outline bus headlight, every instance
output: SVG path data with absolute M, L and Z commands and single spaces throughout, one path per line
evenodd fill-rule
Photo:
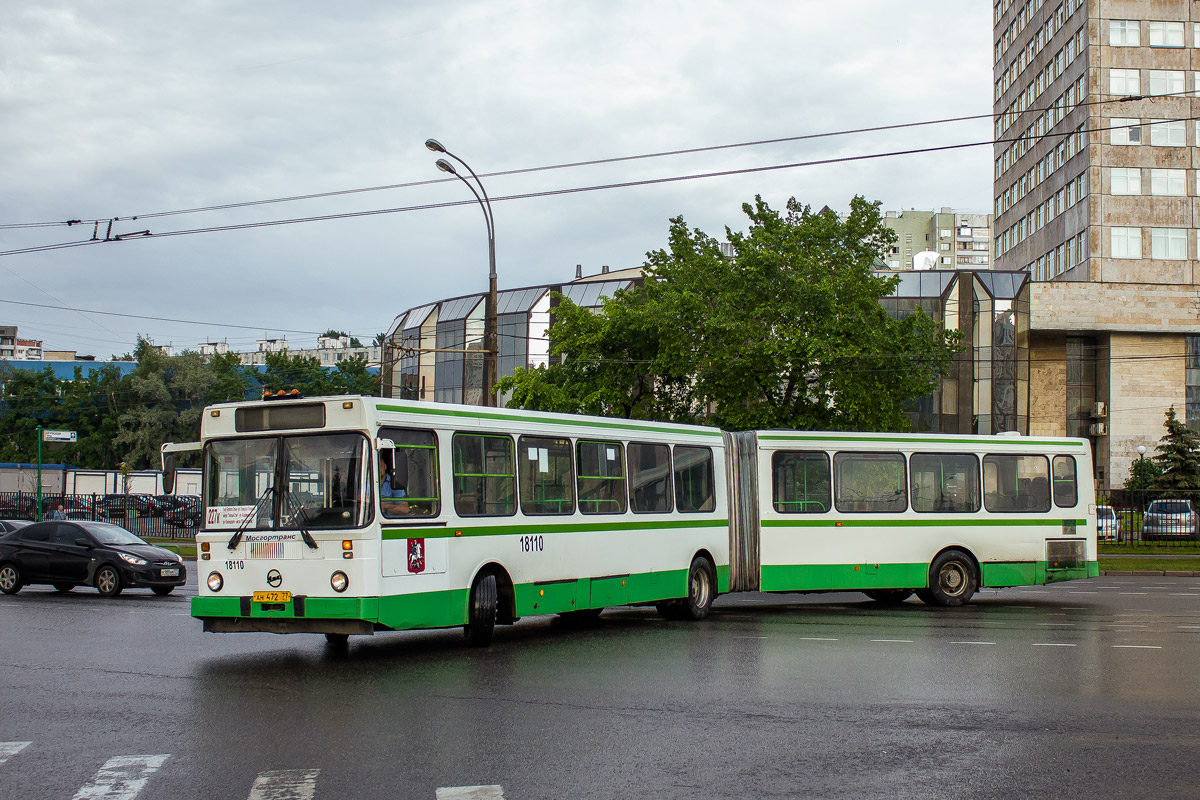
M 333 590 L 340 593 L 345 591 L 348 587 L 348 578 L 346 574 L 339 570 L 332 574 L 330 583 Z
M 223 579 L 219 572 L 214 571 L 210 573 L 207 579 L 207 585 L 211 592 L 219 592 L 223 586 Z

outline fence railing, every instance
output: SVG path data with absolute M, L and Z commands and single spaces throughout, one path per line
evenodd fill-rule
M 1124 545 L 1196 545 L 1200 540 L 1200 491 L 1177 490 L 1168 492 L 1115 490 L 1107 498 L 1109 505 L 1101 505 L 1098 514 L 1098 538 L 1100 542 Z M 1111 515 L 1106 509 L 1112 508 Z
M 192 539 L 199 523 L 198 497 L 194 502 L 174 496 L 79 494 L 44 494 L 41 503 L 43 519 L 50 519 L 60 507 L 66 519 L 112 522 L 143 538 Z M 0 519 L 37 520 L 38 500 L 34 492 L 0 492 Z

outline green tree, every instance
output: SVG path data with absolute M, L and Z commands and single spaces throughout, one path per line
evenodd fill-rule
M 176 356 L 166 356 L 148 339 L 140 337 L 134 354 L 139 364 L 129 378 L 129 389 L 137 403 L 120 414 L 114 443 L 124 451 L 123 460 L 133 468 L 145 468 L 159 465 L 161 443 L 168 441 L 191 441 L 199 438 L 201 414 L 214 380 L 214 371 L 197 352 L 188 351 Z
M 264 390 L 276 391 L 297 389 L 306 396 L 321 396 L 335 394 L 335 385 L 328 372 L 314 356 L 293 356 L 285 352 L 265 354 L 265 368 L 260 379 Z
M 849 430 L 908 430 L 905 403 L 935 391 L 958 349 L 958 332 L 939 330 L 935 321 L 919 312 L 896 321 L 878 302 L 892 291 L 899 279 L 875 276 L 873 265 L 896 235 L 882 223 L 877 204 L 856 196 L 845 219 L 827 210 L 816 212 L 792 199 L 782 215 L 760 199 L 742 207 L 751 222 L 747 233 L 725 231 L 733 256 L 722 255 L 720 242 L 699 230 L 689 230 L 681 217 L 671 220 L 668 249 L 648 253 L 644 285 L 615 294 L 596 315 L 565 300 L 557 307 L 550 333 L 552 354 L 564 356 L 562 363 L 535 370 L 522 370 L 501 382 L 502 390 L 512 392 L 511 406 L 679 421 L 706 420 L 727 429 L 778 428 Z
M 1153 461 L 1159 472 L 1150 485 L 1152 489 L 1163 492 L 1200 491 L 1200 440 L 1186 424 L 1178 419 L 1173 405 L 1165 413 L 1164 426 L 1166 432 L 1157 445 Z
M 241 364 L 239 355 L 235 353 L 215 354 L 208 362 L 213 374 L 213 380 L 207 399 L 209 404 L 245 400 L 252 389 L 258 389 L 259 377 L 256 371 L 248 370 Z

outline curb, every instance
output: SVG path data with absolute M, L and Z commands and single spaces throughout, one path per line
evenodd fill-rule
M 1196 571 L 1180 570 L 1101 570 L 1100 576 L 1141 576 L 1150 577 L 1154 576 L 1167 577 L 1200 577 L 1200 572 Z

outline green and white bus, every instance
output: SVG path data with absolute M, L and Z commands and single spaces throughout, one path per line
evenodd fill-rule
M 1086 440 L 1008 436 L 841 434 L 783 431 L 724 433 L 717 428 L 354 396 L 231 403 L 206 408 L 199 445 L 163 445 L 165 473 L 178 450 L 203 448 L 203 524 L 197 536 L 199 589 L 191 610 L 208 631 L 321 632 L 334 641 L 379 631 L 462 626 L 470 643 L 487 644 L 496 625 L 539 614 L 595 615 L 610 605 L 653 604 L 666 617 L 702 619 L 718 593 L 751 590 L 778 592 L 863 591 L 878 602 L 900 602 L 915 592 L 929 604 L 953 606 L 967 602 L 978 588 L 1036 584 L 1096 575 L 1096 526 L 1090 448 Z

